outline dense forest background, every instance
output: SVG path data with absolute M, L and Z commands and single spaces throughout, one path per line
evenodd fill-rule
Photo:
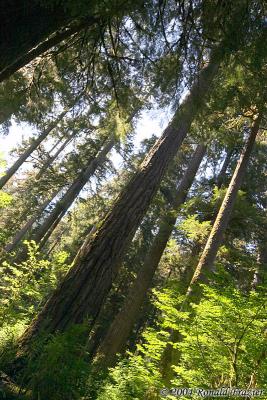
M 253 399 L 252 391 L 262 390 L 260 399 L 267 399 L 267 329 L 266 306 L 267 269 L 267 181 L 266 177 L 267 121 L 267 4 L 265 0 L 97 0 L 24 0 L 9 0 L 0 3 L 0 136 L 9 143 L 11 127 L 15 125 L 23 132 L 23 139 L 6 158 L 0 152 L 0 274 L 0 398 L 38 400 L 148 400 L 177 397 L 172 388 L 201 388 L 205 389 L 238 388 L 248 391 L 245 398 Z M 153 134 L 140 143 L 137 127 L 146 115 L 161 117 L 165 128 L 160 136 Z M 184 395 L 180 399 L 201 398 L 195 394 Z

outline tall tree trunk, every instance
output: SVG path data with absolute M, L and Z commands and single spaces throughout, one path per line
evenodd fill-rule
M 34 214 L 15 235 L 11 243 L 7 244 L 4 250 L 7 252 L 12 252 L 21 241 L 32 227 L 33 225 L 41 215 L 45 209 L 53 199 L 58 193 L 57 189 L 51 196 L 42 203 L 38 209 Z
M 116 143 L 115 139 L 107 139 L 107 142 L 96 157 L 91 161 L 89 163 L 85 170 L 82 171 L 78 177 L 72 184 L 68 190 L 58 202 L 55 207 L 50 214 L 38 229 L 32 238 L 38 245 L 42 248 L 54 230 L 69 208 L 75 200 L 82 189 L 89 179 L 94 173 L 105 161 L 107 155 Z
M 3 187 L 16 172 L 27 159 L 33 152 L 46 138 L 52 130 L 53 130 L 69 111 L 69 108 L 60 113 L 59 116 L 54 120 L 56 121 L 51 122 L 47 128 L 41 133 L 38 138 L 33 140 L 32 143 L 18 159 L 6 172 L 4 176 L 0 178 L 0 189 L 4 188 Z
M 139 170 L 128 184 L 105 219 L 89 244 L 84 258 L 70 269 L 65 278 L 48 301 L 37 317 L 26 331 L 21 340 L 21 348 L 37 335 L 40 330 L 44 330 L 48 332 L 63 331 L 73 324 L 80 323 L 86 318 L 90 319 L 88 326 L 93 324 L 100 310 L 101 306 L 111 287 L 113 280 L 117 273 L 117 267 L 122 255 L 137 229 L 150 204 L 171 161 L 174 157 L 183 141 L 195 117 L 205 103 L 206 95 L 217 72 L 223 52 L 221 48 L 212 54 L 210 63 L 201 71 L 194 84 L 190 93 L 186 97 L 175 114 L 172 121 L 155 144 L 141 165 Z
M 62 219 L 64 215 L 64 214 L 62 211 L 54 220 L 50 227 L 46 232 L 39 243 L 38 244 L 38 248 L 41 249 L 43 248 L 58 225 Z
M 93 225 L 90 229 L 83 243 L 80 247 L 77 253 L 74 258 L 73 263 L 76 264 L 80 262 L 83 258 L 86 253 L 86 249 L 90 241 L 93 234 L 96 233 L 97 230 L 96 225 Z
M 259 262 L 260 266 L 259 271 L 259 283 L 262 284 L 265 282 L 267 274 L 267 232 L 266 229 L 263 238 L 259 243 Z
M 253 147 L 259 128 L 262 116 L 260 113 L 254 122 L 248 139 L 240 157 L 220 208 L 206 244 L 197 266 L 194 274 L 188 289 L 187 296 L 189 296 L 192 291 L 193 286 L 199 281 L 205 280 L 205 273 L 211 271 L 214 262 L 219 248 L 221 245 L 223 240 L 223 236 L 228 225 L 237 195 L 239 189 L 242 183 Z
M 60 29 L 65 28 L 67 24 L 75 20 L 78 15 L 74 15 L 64 6 L 63 2 L 53 2 L 55 4 L 47 5 L 43 2 L 35 0 L 25 0 L 22 2 L 18 0 L 8 0 L 0 2 L 0 16 L 1 20 L 0 37 L 0 71 L 3 80 L 16 70 L 15 66 L 17 65 L 17 69 L 33 59 L 35 57 L 66 38 L 67 33 L 72 34 L 73 28 L 66 29 L 59 33 L 55 34 L 54 39 L 47 43 L 42 43 L 43 47 L 39 47 L 39 51 L 32 50 L 52 34 Z M 90 16 L 90 10 L 91 6 L 89 1 L 88 8 L 87 23 L 89 26 L 95 22 L 94 16 Z M 77 22 L 78 27 L 81 22 Z
M 253 290 L 255 290 L 258 286 L 263 284 L 264 283 L 267 276 L 267 230 L 265 225 L 263 228 L 263 232 L 261 232 L 261 236 L 258 240 L 258 254 L 257 265 L 257 269 L 254 274 L 252 285 L 251 285 Z
M 4 67 L 5 63 L 1 63 L 0 81 L 1 82 L 9 78 L 13 74 L 21 68 L 25 66 L 37 57 L 41 55 L 64 40 L 69 38 L 74 34 L 79 32 L 85 28 L 93 23 L 93 19 L 91 19 L 80 22 L 76 22 L 71 26 L 63 29 L 57 32 L 50 37 L 39 44 L 30 50 L 22 54 L 17 58 L 12 57 L 13 59 L 9 65 L 6 60 L 6 67 Z
M 261 119 L 261 114 L 259 114 L 253 124 L 249 137 L 240 157 L 233 175 L 222 203 L 214 223 L 208 239 L 192 278 L 186 293 L 185 299 L 180 308 L 180 312 L 187 308 L 189 300 L 193 298 L 197 302 L 200 297 L 197 283 L 201 282 L 205 282 L 206 278 L 205 274 L 211 271 L 214 262 L 219 248 L 222 243 L 224 233 L 227 227 L 238 191 L 242 183 L 257 134 L 258 133 Z M 171 330 L 170 334 L 170 338 L 162 357 L 162 376 L 167 386 L 169 385 L 174 376 L 172 365 L 176 365 L 180 356 L 179 351 L 174 348 L 172 343 L 176 343 L 182 340 L 179 330 Z
M 36 180 L 39 180 L 49 167 L 50 167 L 60 154 L 74 138 L 76 134 L 75 132 L 74 134 L 73 134 L 65 140 L 53 156 L 49 156 L 38 172 L 35 177 Z
M 233 149 L 229 150 L 228 151 L 225 158 L 221 169 L 217 177 L 217 188 L 218 186 L 219 190 L 224 182 L 228 166 L 229 166 L 231 159 L 232 156 L 234 151 Z
M 66 226 L 61 232 L 59 236 L 58 234 L 57 237 L 51 245 L 49 249 L 45 252 L 45 256 L 47 257 L 55 250 L 56 246 L 60 243 L 63 236 L 67 231 L 68 230 Z
M 114 363 L 116 354 L 122 351 L 126 343 L 128 337 L 135 323 L 140 315 L 140 310 L 144 301 L 146 294 L 152 283 L 153 278 L 176 222 L 178 212 L 180 207 L 184 202 L 206 151 L 206 146 L 199 144 L 181 181 L 174 196 L 173 208 L 170 213 L 165 216 L 160 223 L 159 230 L 148 252 L 143 265 L 139 271 L 135 280 L 126 298 L 123 303 L 122 308 L 113 320 L 104 339 L 101 343 L 97 352 L 96 361 L 105 367 L 109 367 Z

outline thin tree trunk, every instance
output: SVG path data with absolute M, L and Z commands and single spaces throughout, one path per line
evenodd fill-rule
M 210 63 L 202 70 L 193 86 L 190 94 L 188 94 L 175 114 L 173 119 L 162 135 L 155 144 L 141 165 L 138 171 L 122 193 L 89 244 L 84 258 L 70 269 L 65 278 L 53 294 L 37 317 L 26 331 L 21 340 L 21 348 L 31 341 L 40 330 L 44 330 L 48 332 L 63 331 L 73 324 L 83 322 L 85 318 L 90 319 L 88 326 L 93 324 L 110 289 L 117 272 L 117 267 L 122 255 L 137 229 L 150 204 L 171 161 L 174 157 L 183 141 L 195 117 L 205 103 L 206 96 L 211 87 L 212 82 L 218 70 L 223 53 L 219 48 L 219 52 L 215 51 L 212 55 Z
M 193 296 L 195 301 L 198 301 L 200 297 L 197 285 L 198 282 L 202 282 L 206 280 L 204 273 L 211 271 L 214 262 L 219 248 L 223 240 L 223 236 L 228 224 L 238 191 L 242 183 L 253 147 L 258 132 L 261 119 L 261 113 L 254 122 L 247 142 L 240 157 L 224 198 L 214 223 L 208 239 L 192 278 L 187 290 L 185 298 L 180 308 L 180 312 L 187 308 L 189 301 Z M 177 343 L 182 340 L 181 333 L 177 330 L 170 330 L 170 336 L 169 341 L 166 347 L 161 360 L 162 366 L 162 377 L 166 385 L 168 386 L 174 377 L 174 373 L 172 369 L 172 365 L 176 365 L 179 360 L 180 356 L 179 350 L 175 349 L 174 348 L 172 343 Z
M 89 179 L 94 173 L 105 161 L 107 155 L 115 144 L 116 140 L 112 138 L 108 140 L 95 159 L 90 162 L 85 170 L 83 170 L 64 195 L 58 202 L 55 207 L 50 214 L 39 228 L 32 238 L 39 246 L 39 247 L 43 247 L 52 233 L 55 228 L 63 217 L 69 208 L 75 200 L 82 189 Z
M 260 285 L 264 284 L 264 282 L 267 272 L 267 231 L 265 226 L 261 237 L 259 238 L 258 243 L 258 253 L 257 266 L 257 270 L 255 271 L 252 283 L 252 290 L 254 290 Z
M 32 227 L 33 225 L 37 220 L 49 204 L 58 193 L 57 189 L 50 197 L 43 202 L 35 213 L 16 234 L 11 243 L 7 244 L 4 250 L 7 252 L 12 252 L 15 248 L 21 241 Z
M 40 169 L 35 177 L 36 180 L 39 180 L 45 172 L 53 163 L 57 158 L 62 151 L 66 148 L 69 143 L 73 140 L 76 133 L 66 139 L 52 157 L 49 156 L 44 164 Z
M 227 169 L 230 163 L 231 159 L 232 156 L 234 151 L 233 150 L 229 150 L 227 153 L 221 169 L 217 177 L 217 188 L 218 186 L 219 190 L 224 182 Z
M 193 286 L 199 281 L 205 280 L 204 273 L 211 271 L 214 262 L 219 248 L 221 245 L 223 240 L 223 236 L 228 225 L 237 195 L 242 183 L 257 134 L 258 132 L 262 116 L 260 113 L 253 124 L 249 137 L 237 164 L 223 201 L 220 208 L 206 244 L 197 266 L 194 274 L 188 289 L 187 296 L 189 296 L 192 291 Z
M 47 230 L 45 234 L 41 240 L 38 244 L 38 248 L 41 249 L 43 248 L 58 225 L 63 217 L 64 215 L 64 213 L 62 211 L 53 222 L 49 229 Z
M 257 134 L 258 132 L 261 119 L 261 115 L 260 113 L 254 122 L 249 137 L 240 157 L 233 175 L 222 203 L 205 246 L 186 293 L 185 299 L 180 308 L 180 312 L 186 309 L 189 302 L 192 298 L 197 302 L 200 297 L 199 289 L 197 283 L 206 281 L 206 277 L 205 273 L 209 273 L 211 270 L 217 254 L 217 252 L 222 243 L 224 233 L 227 227 L 238 191 L 242 183 Z M 176 365 L 180 356 L 178 350 L 174 349 L 172 343 L 176 343 L 182 340 L 179 330 L 171 330 L 170 334 L 170 338 L 162 357 L 162 376 L 166 385 L 169 385 L 174 376 L 172 365 Z
M 123 303 L 122 308 L 113 320 L 104 339 L 101 343 L 97 352 L 96 361 L 105 367 L 109 367 L 114 363 L 117 353 L 121 352 L 125 345 L 131 331 L 140 314 L 140 310 L 144 301 L 146 294 L 152 283 L 153 278 L 176 222 L 178 212 L 180 207 L 184 202 L 206 151 L 206 147 L 199 144 L 180 183 L 174 196 L 173 208 L 170 213 L 165 216 L 161 222 L 158 233 L 155 237 L 142 266 L 138 273 L 136 278 L 126 298 Z
M 54 242 L 45 254 L 47 257 L 53 252 L 56 247 L 60 242 L 62 238 L 62 237 L 65 233 L 67 231 L 67 227 L 65 227 L 59 236 L 57 236 L 56 240 Z
M 58 124 L 64 117 L 68 112 L 69 108 L 60 113 L 60 115 L 56 118 L 57 119 L 49 124 L 49 125 L 38 138 L 33 140 L 31 145 L 28 148 L 18 159 L 6 172 L 4 176 L 0 178 L 0 189 L 4 188 L 3 187 L 10 179 L 27 159 L 49 134 Z
M 265 282 L 267 271 L 267 231 L 265 231 L 263 238 L 264 239 L 259 242 L 259 265 L 260 263 L 259 272 L 259 284 L 263 284 Z

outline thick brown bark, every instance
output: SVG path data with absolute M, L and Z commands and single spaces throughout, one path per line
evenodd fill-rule
M 199 281 L 205 280 L 205 273 L 211 271 L 214 262 L 219 248 L 221 245 L 223 240 L 223 236 L 228 225 L 237 195 L 239 189 L 242 183 L 253 147 L 259 129 L 261 118 L 261 114 L 259 114 L 253 124 L 249 137 L 237 164 L 223 201 L 220 208 L 206 244 L 195 271 L 187 292 L 188 297 L 192 291 L 193 286 Z
M 222 55 L 221 50 L 212 54 L 211 61 L 201 72 L 191 90 L 175 114 L 173 119 L 160 138 L 155 144 L 141 165 L 138 171 L 119 197 L 114 206 L 89 244 L 84 259 L 70 269 L 65 278 L 46 304 L 43 309 L 27 330 L 21 339 L 21 348 L 36 336 L 41 329 L 48 332 L 63 331 L 73 324 L 80 323 L 89 318 L 92 325 L 96 317 L 117 273 L 117 267 L 122 255 L 138 227 L 150 204 L 160 184 L 162 178 L 167 169 L 170 162 L 176 154 L 186 135 L 196 115 L 203 105 L 208 91 L 219 67 L 219 60 Z
M 77 253 L 74 258 L 73 263 L 76 264 L 80 262 L 83 258 L 86 253 L 86 249 L 90 241 L 93 234 L 96 233 L 97 230 L 96 225 L 93 225 L 90 230 L 88 234 L 87 234 L 83 244 L 80 247 Z
M 68 110 L 65 110 L 52 122 L 49 125 L 41 134 L 41 135 L 32 141 L 32 143 L 26 150 L 18 159 L 6 172 L 4 176 L 0 178 L 0 189 L 4 188 L 3 187 L 16 172 L 27 159 L 34 151 L 46 138 L 49 134 L 58 124 L 64 117 L 70 109 L 66 109 Z
M 122 351 L 126 343 L 128 337 L 135 323 L 140 315 L 140 310 L 144 301 L 146 294 L 152 283 L 153 278 L 176 222 L 177 214 L 181 205 L 185 201 L 188 191 L 192 184 L 200 164 L 204 156 L 206 148 L 203 144 L 198 146 L 180 183 L 174 196 L 173 210 L 163 218 L 160 224 L 159 231 L 155 237 L 142 266 L 127 296 L 124 301 L 120 311 L 113 320 L 104 339 L 101 343 L 97 351 L 96 362 L 106 367 L 110 366 L 114 363 L 116 354 Z
M 115 144 L 115 139 L 111 138 L 107 142 L 96 157 L 96 158 L 89 162 L 89 163 L 85 170 L 83 170 L 64 195 L 58 202 L 55 207 L 33 236 L 32 238 L 41 248 L 45 244 L 52 233 L 69 208 L 75 200 L 82 189 L 89 179 L 94 173 L 105 161 L 107 155 Z

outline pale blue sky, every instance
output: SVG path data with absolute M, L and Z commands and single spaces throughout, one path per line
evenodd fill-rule
M 134 142 L 136 149 L 139 147 L 141 141 L 152 136 L 154 134 L 160 136 L 163 130 L 167 125 L 171 117 L 171 113 L 167 110 L 157 110 L 144 111 L 141 115 L 136 127 L 136 135 Z M 22 124 L 18 125 L 13 121 L 8 136 L 0 136 L 0 147 L 2 156 L 7 162 L 7 168 L 14 162 L 15 158 L 10 156 L 10 151 L 15 148 L 21 143 L 23 139 L 27 139 L 37 134 L 37 132 L 33 130 L 26 124 Z M 111 158 L 117 168 L 121 161 L 121 157 L 113 150 Z

